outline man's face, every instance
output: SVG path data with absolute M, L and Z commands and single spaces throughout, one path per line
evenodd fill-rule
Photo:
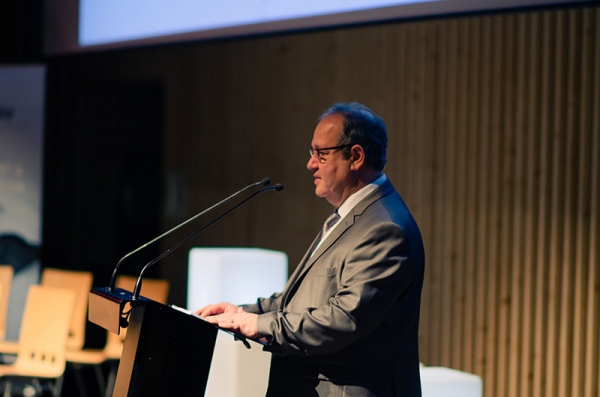
M 337 208 L 349 196 L 349 192 L 351 181 L 351 160 L 344 158 L 342 151 L 338 149 L 321 151 L 318 155 L 316 151 L 307 164 L 307 168 L 313 172 L 315 186 L 315 194 L 319 197 L 323 197 L 331 204 Z M 323 119 L 316 127 L 311 144 L 313 150 L 338 146 L 338 137 L 343 128 L 344 116 L 337 114 L 333 114 Z

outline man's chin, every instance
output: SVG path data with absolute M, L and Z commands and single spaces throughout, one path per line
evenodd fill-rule
M 315 194 L 316 196 L 321 198 L 325 198 L 327 194 L 325 193 L 327 192 L 323 192 L 323 190 L 318 187 L 320 186 L 316 186 L 315 190 Z

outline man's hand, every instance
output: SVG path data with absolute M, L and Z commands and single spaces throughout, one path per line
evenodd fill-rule
M 217 325 L 221 328 L 228 329 L 236 332 L 250 338 L 255 338 L 259 337 L 257 329 L 257 321 L 258 315 L 256 314 L 244 312 L 241 307 L 237 307 L 236 312 L 224 311 L 220 314 L 205 316 L 206 321 Z
M 196 311 L 196 314 L 203 318 L 210 316 L 222 314 L 227 313 L 232 313 L 234 314 L 238 312 L 239 307 L 230 303 L 226 302 L 220 302 L 222 303 L 208 305 Z

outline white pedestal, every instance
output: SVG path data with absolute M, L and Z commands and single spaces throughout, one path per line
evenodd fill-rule
M 195 311 L 207 304 L 225 301 L 237 304 L 254 303 L 257 297 L 268 297 L 274 292 L 282 292 L 288 277 L 288 261 L 285 253 L 260 249 L 246 248 L 192 248 L 189 255 L 187 310 Z M 239 342 L 234 341 L 230 335 L 219 331 L 205 395 L 211 397 L 264 397 L 267 386 L 271 354 L 262 351 L 260 345 L 250 342 L 252 347 L 249 351 Z
M 421 367 L 422 397 L 482 397 L 482 381 L 480 377 L 476 375 L 442 367 Z

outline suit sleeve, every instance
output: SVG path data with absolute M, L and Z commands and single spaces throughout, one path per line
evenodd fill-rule
M 250 304 L 241 305 L 242 309 L 247 312 L 257 314 L 261 314 L 277 310 L 281 301 L 281 293 L 274 293 L 271 297 L 267 298 L 258 298 L 256 303 Z
M 410 248 L 401 226 L 391 222 L 384 222 L 376 225 L 367 230 L 353 242 L 340 266 L 339 286 L 335 295 L 329 298 L 328 303 L 320 307 L 309 308 L 299 313 L 282 311 L 266 312 L 258 316 L 258 332 L 272 340 L 272 352 L 284 355 L 306 355 L 327 354 L 339 351 L 378 328 L 394 308 L 401 307 L 397 303 L 405 291 L 409 289 L 417 278 L 416 271 L 408 260 Z

